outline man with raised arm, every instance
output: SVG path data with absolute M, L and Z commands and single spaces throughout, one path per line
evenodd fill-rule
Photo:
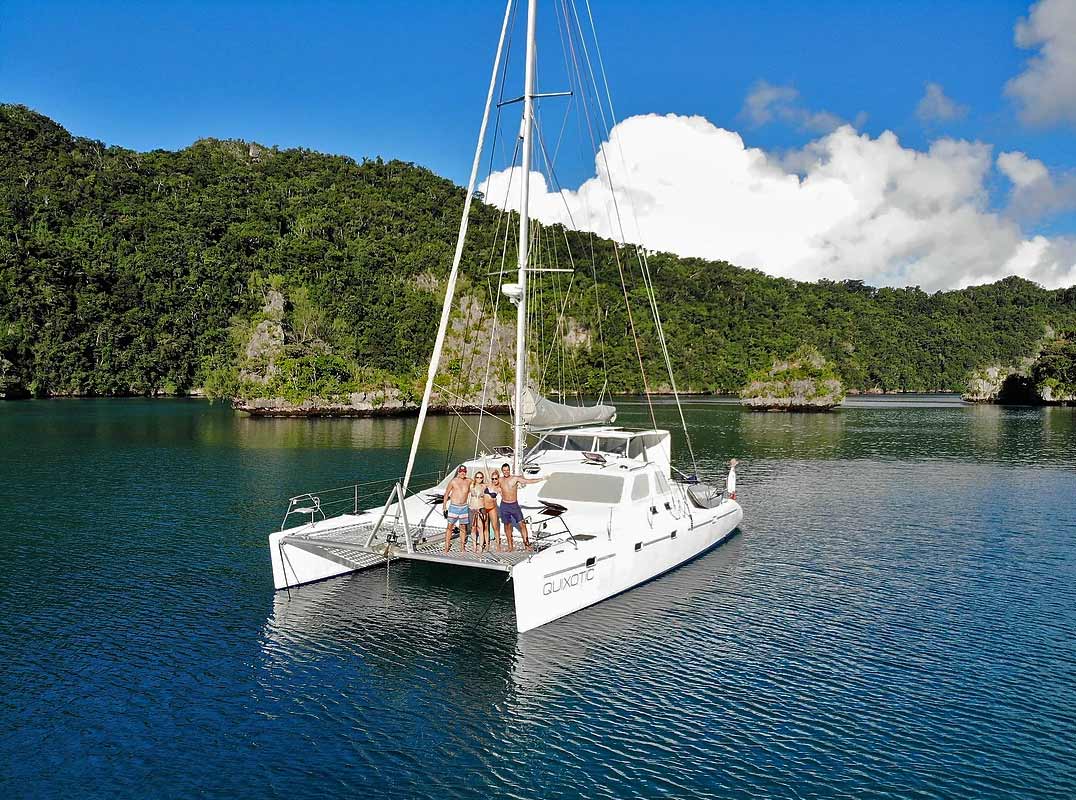
M 524 549 L 529 549 L 530 545 L 527 525 L 518 502 L 518 491 L 520 487 L 544 481 L 544 477 L 529 479 L 519 475 L 511 475 L 511 465 L 507 463 L 502 465 L 501 494 L 502 498 L 499 510 L 500 519 L 505 531 L 509 551 L 514 549 L 512 533 L 513 524 L 518 527 L 522 537 Z
M 447 523 L 444 553 L 450 552 L 453 529 L 458 525 L 461 530 L 461 551 L 465 549 L 470 519 L 470 510 L 468 504 L 468 497 L 471 485 L 467 475 L 467 467 L 462 465 L 458 468 L 455 476 L 446 487 L 443 502 L 443 510 Z

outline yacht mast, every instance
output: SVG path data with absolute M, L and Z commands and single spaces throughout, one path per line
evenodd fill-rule
M 518 286 L 515 390 L 515 412 L 513 420 L 513 472 L 520 475 L 525 437 L 525 427 L 523 417 L 523 398 L 527 377 L 526 320 L 526 289 L 529 248 L 529 191 L 532 150 L 532 137 L 534 125 L 533 106 L 535 91 L 535 71 L 537 0 L 528 0 L 527 34 L 522 129 L 521 193 L 518 248 Z

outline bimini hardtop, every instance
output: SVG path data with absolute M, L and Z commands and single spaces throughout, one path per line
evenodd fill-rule
M 400 500 L 399 486 L 393 487 L 389 502 L 377 508 L 329 516 L 329 505 L 364 487 L 345 487 L 324 495 L 310 494 L 292 498 L 285 523 L 299 516 L 307 520 L 270 537 L 275 588 L 285 589 L 385 563 L 386 559 L 406 559 L 501 571 L 512 577 L 518 630 L 525 631 L 602 600 L 678 566 L 727 539 L 742 520 L 742 509 L 729 493 L 670 472 L 670 432 L 661 430 L 632 431 L 610 427 L 560 430 L 543 435 L 524 457 L 523 473 L 528 479 L 544 478 L 519 489 L 519 503 L 530 531 L 531 549 L 497 550 L 453 549 L 445 554 L 444 491 L 458 468 L 435 485 Z M 480 455 L 461 464 L 470 473 L 499 471 L 507 461 L 503 451 Z
M 523 632 L 619 593 L 690 560 L 729 537 L 744 516 L 735 498 L 734 459 L 723 491 L 702 480 L 677 392 L 677 382 L 646 249 L 625 237 L 620 203 L 635 218 L 631 191 L 614 198 L 612 180 L 631 177 L 620 139 L 616 148 L 601 146 L 602 189 L 611 192 L 606 208 L 616 241 L 571 234 L 561 225 L 530 218 L 532 173 L 543 173 L 546 187 L 557 187 L 555 163 L 563 132 L 584 126 L 599 141 L 611 142 L 612 106 L 604 73 L 581 67 L 580 53 L 594 53 L 602 65 L 592 14 L 567 14 L 567 6 L 551 4 L 565 59 L 563 73 L 543 71 L 548 80 L 565 80 L 564 90 L 539 93 L 536 87 L 538 0 L 527 0 L 522 92 L 518 98 L 510 85 L 511 47 L 515 0 L 507 0 L 459 227 L 415 429 L 401 477 L 379 486 L 359 485 L 291 498 L 281 530 L 269 537 L 275 587 L 286 589 L 402 558 L 507 572 L 514 586 L 517 627 Z M 624 383 L 622 364 L 607 355 L 606 341 L 630 336 L 637 362 L 650 429 L 614 428 L 618 409 L 601 401 L 610 385 L 610 362 L 619 385 Z M 463 449 L 453 430 L 449 452 L 471 455 L 441 476 L 421 476 L 414 472 L 430 405 L 456 414 L 473 436 L 473 448 Z M 669 431 L 659 428 L 649 376 L 656 374 L 671 392 L 686 446 L 685 474 L 676 470 Z M 486 202 L 497 227 L 470 250 L 472 270 L 459 303 L 455 295 L 474 199 Z M 565 124 L 543 137 L 536 108 L 540 101 L 561 102 L 571 95 L 562 118 L 579 113 L 578 126 Z M 620 278 L 615 291 L 599 282 L 599 273 Z M 579 398 L 601 386 L 597 403 L 587 405 Z M 512 153 L 511 161 L 494 172 L 494 159 Z M 507 407 L 512 413 L 507 421 L 489 412 Z M 511 427 L 511 445 L 500 434 L 505 423 Z M 487 267 L 484 286 L 472 268 Z M 490 169 L 479 187 L 479 170 L 485 163 Z M 498 110 L 490 132 L 491 108 Z

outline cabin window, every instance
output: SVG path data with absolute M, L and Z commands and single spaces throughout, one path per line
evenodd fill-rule
M 645 458 L 645 450 L 656 446 L 660 443 L 661 439 L 660 435 L 654 434 L 646 434 L 633 437 L 630 443 L 628 451 L 629 457 L 636 458 Z
M 631 497 L 633 501 L 639 500 L 648 497 L 650 493 L 649 477 L 645 475 L 641 475 L 636 478 L 632 488 Z
M 611 454 L 625 455 L 627 451 L 627 439 L 616 437 L 599 437 L 597 444 L 598 451 Z
M 565 435 L 546 435 L 541 438 L 532 448 L 529 455 L 545 451 L 558 451 L 564 449 Z
M 566 439 L 565 449 L 571 451 L 593 451 L 594 436 L 573 436 L 569 435 Z
M 615 475 L 569 473 L 565 472 L 554 472 L 541 484 L 538 499 L 559 503 L 570 502 L 620 503 L 623 493 L 623 478 Z

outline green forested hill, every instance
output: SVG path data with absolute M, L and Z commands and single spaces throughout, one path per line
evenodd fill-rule
M 139 153 L 72 136 L 52 121 L 23 107 L 0 104 L 0 392 L 20 389 L 41 395 L 184 392 L 235 369 L 239 344 L 256 321 L 269 284 L 282 289 L 290 302 L 286 319 L 292 346 L 301 349 L 305 340 L 322 342 L 357 375 L 398 376 L 403 382 L 425 371 L 441 298 L 428 284 L 448 272 L 464 190 L 420 167 L 396 161 L 356 161 L 302 150 L 281 150 L 232 141 L 202 140 L 181 151 Z M 857 282 L 800 283 L 716 262 L 657 254 L 650 260 L 681 387 L 697 390 L 736 390 L 750 373 L 808 342 L 835 362 L 849 387 L 895 389 L 960 389 L 969 369 L 990 362 L 1011 362 L 1032 352 L 1048 324 L 1061 329 L 1076 320 L 1076 289 L 1049 291 L 1015 277 L 987 286 L 930 295 L 916 289 L 874 289 Z M 627 328 L 611 243 L 597 241 L 599 298 L 595 301 L 588 268 L 579 275 L 572 317 L 585 323 L 603 310 L 607 333 Z M 463 286 L 483 284 L 497 212 L 476 202 Z M 608 336 L 610 381 L 614 390 L 640 389 L 632 343 Z M 602 386 L 597 348 L 580 351 L 581 372 L 593 391 Z M 640 312 L 635 318 L 649 358 L 657 356 L 654 337 Z M 573 250 L 589 253 L 589 238 L 572 232 Z M 647 308 L 638 284 L 636 309 Z

